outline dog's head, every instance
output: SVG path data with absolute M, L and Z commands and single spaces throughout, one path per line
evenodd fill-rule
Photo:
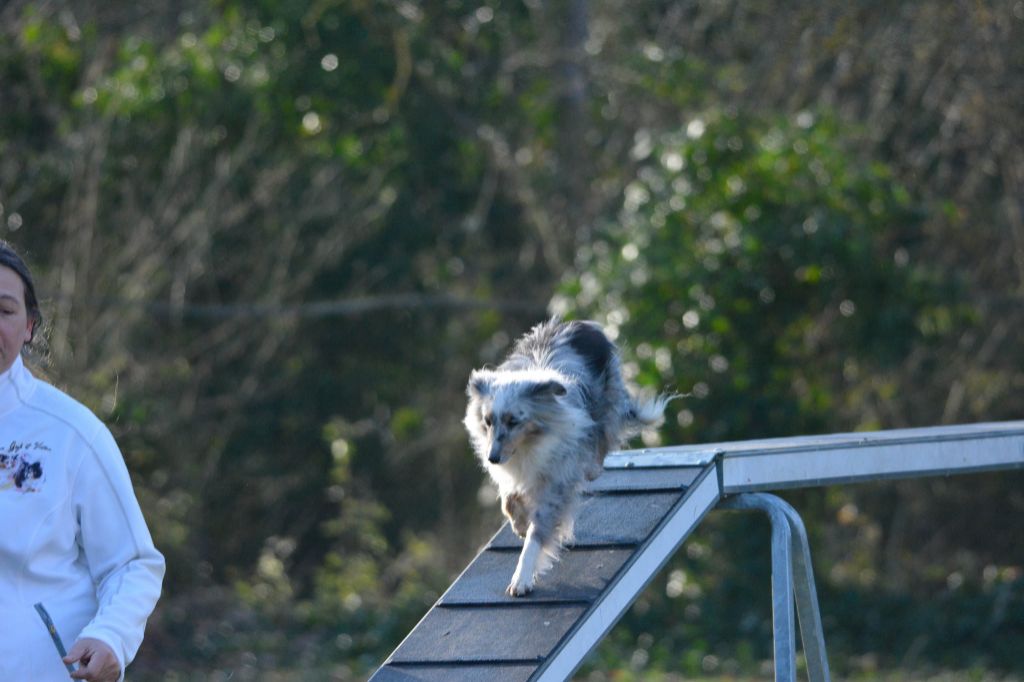
M 530 452 L 546 436 L 557 430 L 565 420 L 567 408 L 564 402 L 569 390 L 563 377 L 554 372 L 540 371 L 509 371 L 477 370 L 472 373 L 467 388 L 469 400 L 464 421 L 475 451 L 482 461 L 494 465 L 506 464 L 511 458 Z

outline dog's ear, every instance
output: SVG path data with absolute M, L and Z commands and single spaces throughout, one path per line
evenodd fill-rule
M 492 377 L 489 373 L 474 370 L 471 374 L 467 387 L 467 395 L 472 398 L 480 399 L 490 394 L 492 383 Z
M 530 397 L 543 399 L 544 398 L 553 399 L 559 396 L 564 396 L 567 392 L 566 387 L 561 383 L 555 380 L 537 383 L 529 389 L 528 393 Z

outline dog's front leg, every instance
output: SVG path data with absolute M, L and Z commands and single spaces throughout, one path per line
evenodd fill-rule
M 517 597 L 527 595 L 533 588 L 543 550 L 543 544 L 538 535 L 536 524 L 531 524 L 528 529 L 522 550 L 510 584 L 506 590 L 507 594 Z
M 502 499 L 502 511 L 509 520 L 513 530 L 520 538 L 525 538 L 530 524 L 528 509 L 525 501 L 519 493 L 512 492 L 506 495 Z
M 506 591 L 510 596 L 522 596 L 532 591 L 537 578 L 549 569 L 559 547 L 560 530 L 568 531 L 571 527 L 572 500 L 564 486 L 553 486 L 541 495 L 541 502 L 531 516 L 530 524 L 525 536 L 524 545 L 511 582 Z

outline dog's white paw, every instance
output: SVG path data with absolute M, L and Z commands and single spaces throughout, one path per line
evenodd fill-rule
M 523 576 L 518 570 L 513 574 L 511 582 L 506 589 L 506 594 L 513 597 L 521 597 L 530 593 L 534 587 L 534 580 Z
M 520 597 L 528 595 L 533 589 L 533 585 L 528 583 L 513 581 L 506 589 L 506 594 L 513 597 Z

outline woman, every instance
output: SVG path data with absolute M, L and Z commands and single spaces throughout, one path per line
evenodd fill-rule
M 20 353 L 31 342 L 42 320 L 31 272 L 14 249 L 0 240 L 0 519 L 4 523 L 0 538 L 0 680 L 44 682 L 71 678 L 101 682 L 119 681 L 142 641 L 145 625 L 159 597 L 165 566 L 163 557 L 154 546 L 133 491 L 125 462 L 108 429 L 85 407 L 57 389 L 35 378 L 24 365 Z M 37 604 L 51 617 L 56 637 L 51 637 Z M 63 661 L 55 640 L 73 643 Z

